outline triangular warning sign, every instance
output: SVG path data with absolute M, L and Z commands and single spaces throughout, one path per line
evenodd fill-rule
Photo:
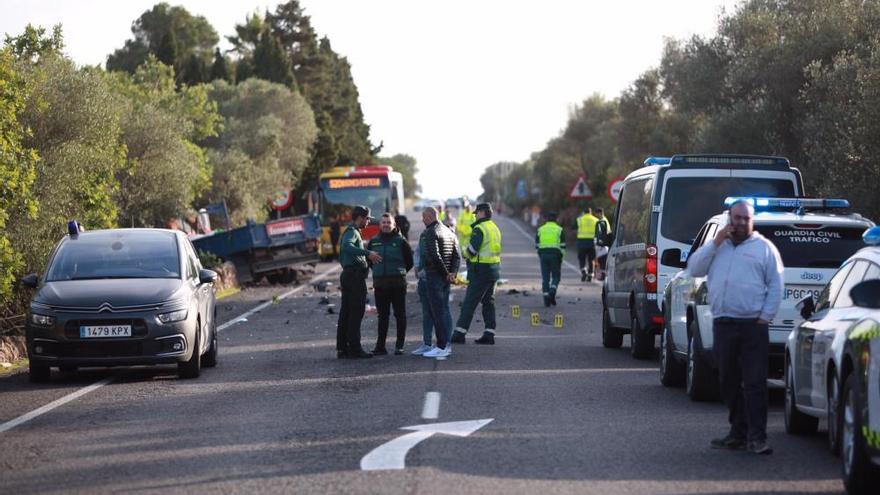
M 592 192 L 587 184 L 584 176 L 581 176 L 570 192 L 569 197 L 573 199 L 589 199 L 593 197 Z

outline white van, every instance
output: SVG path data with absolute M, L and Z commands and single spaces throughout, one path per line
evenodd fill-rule
M 602 338 L 604 347 L 620 348 L 624 334 L 631 334 L 631 352 L 634 357 L 644 359 L 654 356 L 655 338 L 663 327 L 662 300 L 665 287 L 679 268 L 663 263 L 664 253 L 677 249 L 684 257 L 707 218 L 716 213 L 727 196 L 796 197 L 804 195 L 802 174 L 783 157 L 746 155 L 703 154 L 699 155 L 677 155 L 670 158 L 651 157 L 644 161 L 645 166 L 627 175 L 618 203 L 602 293 L 603 313 Z

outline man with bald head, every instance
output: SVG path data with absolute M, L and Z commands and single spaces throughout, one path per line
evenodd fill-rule
M 422 219 L 426 227 L 419 239 L 418 290 L 423 310 L 423 344 L 412 353 L 426 357 L 445 359 L 452 353 L 449 343 L 452 321 L 449 306 L 450 285 L 454 280 L 459 268 L 460 260 L 456 236 L 446 227 L 438 221 L 438 214 L 436 208 L 428 207 L 423 210 Z M 432 327 L 436 330 L 436 345 L 431 347 L 431 336 L 430 331 Z
M 784 267 L 777 248 L 759 233 L 754 231 L 753 223 L 754 209 L 748 200 L 738 200 L 731 205 L 728 214 L 728 224 L 719 229 L 713 242 L 707 243 L 690 256 L 687 267 L 689 274 L 695 277 L 707 276 L 708 293 L 713 319 L 714 354 L 718 369 L 721 395 L 729 410 L 730 431 L 727 436 L 712 440 L 711 446 L 718 449 L 739 450 L 746 449 L 757 454 L 769 454 L 773 452 L 767 441 L 766 431 L 767 415 L 767 384 L 769 341 L 769 324 L 776 315 L 782 298 Z

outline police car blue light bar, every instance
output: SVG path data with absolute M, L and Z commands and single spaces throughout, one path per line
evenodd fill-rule
M 671 157 L 661 157 L 649 156 L 644 162 L 644 166 L 657 165 L 668 165 L 671 161 Z
M 876 246 L 880 245 L 880 226 L 874 226 L 865 231 L 862 237 L 866 245 L 872 246 Z
M 756 209 L 767 209 L 788 210 L 792 209 L 817 210 L 842 209 L 850 208 L 849 200 L 840 199 L 804 198 L 775 198 L 753 197 L 727 197 L 724 201 L 724 206 L 729 208 L 733 203 L 744 201 L 752 206 Z

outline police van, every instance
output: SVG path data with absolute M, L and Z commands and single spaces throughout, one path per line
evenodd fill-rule
M 680 270 L 677 266 L 689 250 L 694 238 L 709 215 L 718 211 L 725 197 L 732 196 L 794 197 L 804 196 L 803 179 L 799 170 L 791 166 L 788 159 L 774 156 L 703 154 L 666 157 L 648 157 L 643 167 L 626 176 L 617 207 L 602 294 L 603 311 L 602 340 L 604 347 L 620 348 L 624 334 L 630 334 L 632 356 L 642 359 L 653 357 L 655 347 L 655 336 L 659 334 L 664 322 L 660 304 L 665 287 L 673 275 Z M 678 258 L 668 258 L 675 252 L 680 253 Z
M 844 261 L 865 245 L 861 235 L 874 224 L 860 215 L 842 213 L 850 206 L 848 201 L 839 199 L 775 198 L 743 198 L 731 197 L 724 200 L 724 208 L 736 201 L 744 199 L 755 207 L 754 230 L 772 242 L 779 252 L 784 266 L 782 299 L 778 312 L 769 325 L 769 352 L 768 375 L 771 380 L 782 380 L 786 341 L 794 328 L 803 321 L 797 304 L 807 297 L 816 297 Z M 708 299 L 707 277 L 694 277 L 684 270 L 677 274 L 666 288 L 663 301 L 664 329 L 661 337 L 660 362 L 661 382 L 668 387 L 685 383 L 687 394 L 694 400 L 712 400 L 719 396 L 713 348 L 713 316 Z M 714 241 L 717 232 L 728 224 L 728 212 L 710 218 L 699 231 L 690 252 Z M 669 261 L 675 265 L 674 258 L 687 258 L 678 252 L 672 252 Z M 683 260 L 677 264 L 683 268 L 687 265 Z

